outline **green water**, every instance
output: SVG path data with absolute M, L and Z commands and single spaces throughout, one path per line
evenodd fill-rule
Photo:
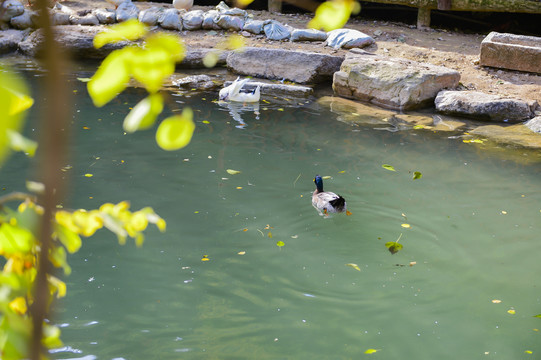
M 398 359 L 533 359 L 541 357 L 541 320 L 532 316 L 541 313 L 541 245 L 539 233 L 541 216 L 540 165 L 522 165 L 480 152 L 479 148 L 446 135 L 414 131 L 391 132 L 371 127 L 354 127 L 337 121 L 337 115 L 311 101 L 265 98 L 258 115 L 248 110 L 239 114 L 214 102 L 218 94 L 171 98 L 174 104 L 195 108 L 197 128 L 190 146 L 177 152 L 164 152 L 155 145 L 153 130 L 125 136 L 121 127 L 122 119 L 143 93 L 133 90 L 101 109 L 93 108 L 76 76 L 88 76 L 80 73 L 72 76 L 75 105 L 69 176 L 72 180 L 65 207 L 94 208 L 105 202 L 131 201 L 133 210 L 149 205 L 168 222 L 165 235 L 151 228 L 141 249 L 131 242 L 121 247 L 113 235 L 103 230 L 85 241 L 81 251 L 69 258 L 74 272 L 67 278 L 68 296 L 57 303 L 54 322 L 61 326 L 66 347 L 52 352 L 55 359 L 354 359 L 363 358 Z M 314 174 L 331 176 L 324 187 L 345 197 L 352 215 L 322 219 L 310 205 Z M 16 156 L 0 174 L 5 191 L 22 189 L 21 179 L 31 177 L 21 156 Z M 396 240 L 402 233 L 403 250 L 391 256 L 384 243 Z M 422 171 L 422 179 L 412 180 L 413 171 Z M 394 165 L 396 173 L 383 169 L 382 164 Z M 227 169 L 240 170 L 241 174 L 229 175 Z M 368 349 L 378 349 L 374 355 L 363 354 Z M 360 271 L 347 264 L 357 264 Z

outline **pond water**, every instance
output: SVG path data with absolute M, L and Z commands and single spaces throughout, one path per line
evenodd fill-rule
M 132 89 L 104 108 L 94 109 L 79 78 L 89 74 L 76 72 L 71 78 L 76 103 L 74 112 L 69 195 L 64 206 L 71 208 L 95 208 L 105 202 L 130 201 L 134 210 L 149 205 L 168 222 L 166 234 L 151 228 L 141 249 L 132 242 L 120 247 L 114 235 L 103 230 L 85 241 L 81 250 L 69 258 L 73 271 L 66 279 L 69 294 L 57 303 L 54 322 L 61 325 L 65 347 L 52 352 L 53 359 L 346 359 L 371 357 L 385 359 L 537 359 L 541 351 L 541 320 L 532 316 L 541 313 L 540 164 L 524 165 L 480 152 L 477 147 L 450 136 L 414 131 L 387 132 L 372 126 L 353 126 L 337 121 L 337 115 L 309 100 L 264 98 L 257 114 L 251 109 L 231 109 L 215 102 L 216 92 L 193 96 L 171 96 L 171 108 L 189 105 L 194 109 L 197 126 L 191 145 L 177 152 L 162 152 L 154 142 L 154 130 L 124 135 L 121 120 L 144 93 Z M 311 205 L 314 175 L 330 176 L 324 187 L 345 197 L 352 216 L 320 217 Z M 22 190 L 24 179 L 32 177 L 25 164 L 33 164 L 17 154 L 0 174 L 5 191 Z M 399 238 L 404 248 L 393 256 L 384 245 Z M 422 172 L 422 179 L 412 180 L 412 172 Z M 394 165 L 395 172 L 384 169 L 382 164 Z M 377 349 L 375 354 L 364 354 L 367 349 Z M 234 176 L 227 169 L 242 171 Z

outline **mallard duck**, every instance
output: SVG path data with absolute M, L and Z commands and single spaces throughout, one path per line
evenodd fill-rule
M 227 100 L 239 102 L 258 102 L 260 99 L 260 86 L 258 85 L 253 91 L 245 92 L 241 92 L 243 87 L 249 80 L 248 78 L 240 80 L 239 76 L 232 84 L 220 90 L 219 95 L 219 100 Z
M 193 6 L 193 0 L 173 0 L 172 5 L 173 3 L 174 8 L 181 10 L 183 9 L 188 10 Z
M 337 213 L 344 212 L 348 213 L 346 207 L 346 202 L 343 197 L 332 192 L 324 191 L 323 188 L 323 178 L 319 175 L 315 175 L 314 182 L 316 186 L 316 189 L 313 193 L 312 200 L 312 204 L 318 211 L 321 216 L 327 216 L 328 213 Z

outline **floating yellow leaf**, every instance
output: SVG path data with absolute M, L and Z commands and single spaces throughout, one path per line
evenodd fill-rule
M 353 268 L 358 271 L 361 271 L 360 267 L 357 264 L 353 263 L 348 263 L 345 265 Z
M 239 190 L 243 188 L 244 187 L 239 186 L 237 187 L 235 188 Z
M 231 169 L 227 169 L 226 172 L 229 174 L 234 175 L 239 174 L 242 172 L 240 171 L 239 171 Z
M 206 124 L 210 124 L 211 123 L 207 120 L 203 120 L 202 123 Z
M 242 251 L 238 252 L 238 255 L 245 255 L 246 253 L 246 251 Z
M 346 214 L 347 216 L 351 216 L 353 214 L 348 210 L 346 210 Z
M 358 2 L 351 0 L 332 0 L 330 1 L 326 1 L 320 5 L 316 9 L 314 18 L 308 23 L 308 27 L 318 29 L 323 29 L 327 32 L 336 29 L 342 28 L 346 23 L 352 13 L 358 13 L 360 10 L 360 5 Z
M 493 298 L 492 303 L 498 304 L 502 302 L 502 301 L 498 299 L 494 299 Z
M 377 352 L 379 350 L 375 349 L 368 349 L 363 353 L 368 354 L 372 354 Z
M 513 309 L 510 309 L 506 312 L 512 315 L 515 315 L 516 313 L 517 312 Z
M 502 210 L 501 213 L 502 215 L 506 215 L 507 213 L 507 211 Z
M 528 354 L 532 354 L 534 353 L 530 350 L 525 350 L 525 353 Z
M 209 261 L 210 260 L 208 256 L 209 255 L 203 255 L 202 259 L 200 260 L 203 261 Z
M 248 230 L 249 229 L 245 228 L 241 231 L 245 232 L 248 231 Z
M 341 174 L 347 172 L 344 170 L 337 172 Z
M 145 35 L 148 30 L 146 26 L 142 23 L 135 19 L 131 19 L 124 22 L 108 27 L 107 30 L 99 33 L 95 36 L 93 41 L 94 47 L 99 48 L 107 44 L 112 43 L 129 40 L 135 40 L 140 38 Z
M 409 266 L 413 266 L 417 264 L 417 262 L 415 261 L 411 261 L 409 264 Z
M 272 238 L 272 234 L 270 231 L 268 234 L 269 239 L 270 238 Z
M 279 247 L 282 247 L 286 244 L 282 241 L 279 241 L 275 244 Z
M 387 170 L 392 171 L 396 171 L 392 165 L 387 164 L 383 164 L 382 167 Z
M 409 228 L 407 229 L 411 228 L 411 225 L 406 223 L 404 223 L 400 225 L 404 228 Z
M 322 176 L 323 181 L 324 180 L 331 179 L 331 176 Z
M 93 177 L 93 174 L 88 173 L 83 176 L 87 177 Z
M 188 145 L 191 140 L 195 127 L 193 120 L 193 113 L 191 109 L 185 106 L 181 115 L 172 116 L 162 121 L 159 126 L 156 133 L 156 141 L 161 148 L 165 150 L 178 150 Z

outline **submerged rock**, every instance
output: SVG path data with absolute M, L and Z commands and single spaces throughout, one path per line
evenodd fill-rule
M 533 148 L 537 149 L 541 148 L 541 135 L 531 130 L 526 126 L 522 124 L 516 124 L 518 125 L 507 126 L 491 125 L 481 126 L 469 132 L 470 134 L 487 138 L 489 140 L 504 144 L 529 148 Z
M 371 106 L 355 101 L 339 97 L 324 96 L 317 101 L 320 105 L 328 107 L 333 113 L 339 114 L 338 120 L 343 122 L 350 123 L 374 125 L 388 124 L 390 119 L 392 119 L 396 114 L 395 112 Z
M 487 120 L 503 122 L 511 121 L 516 122 L 532 118 L 535 114 L 534 112 L 538 105 L 536 102 L 527 102 L 520 100 L 503 98 L 499 96 L 484 93 L 476 91 L 442 91 L 437 96 L 435 100 L 436 109 L 443 113 L 471 117 L 481 120 Z
M 374 39 L 368 35 L 356 30 L 350 29 L 337 29 L 331 31 L 327 33 L 327 39 L 324 45 L 338 49 L 342 48 L 346 49 L 357 48 L 362 48 L 370 45 L 376 42 Z
M 537 116 L 524 123 L 524 125 L 534 132 L 541 134 L 541 116 Z
M 398 110 L 405 110 L 418 108 L 431 105 L 438 92 L 445 88 L 453 88 L 458 85 L 460 77 L 459 72 L 447 68 L 426 63 L 422 63 L 400 58 L 391 58 L 367 53 L 361 50 L 352 50 L 346 57 L 339 71 L 334 74 L 333 87 L 336 94 L 349 98 L 370 102 L 383 107 Z
M 263 48 L 245 47 L 242 52 L 231 52 L 227 59 L 227 65 L 233 72 L 244 75 L 250 75 L 263 78 L 283 80 L 283 79 L 303 84 L 320 82 L 331 77 L 333 73 L 339 69 L 343 59 L 342 57 L 309 52 Z

